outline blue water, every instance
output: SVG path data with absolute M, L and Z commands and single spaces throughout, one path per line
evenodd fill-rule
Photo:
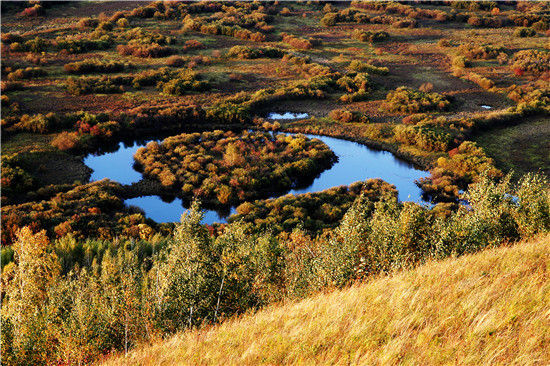
M 317 138 L 324 142 L 338 157 L 338 161 L 329 169 L 319 175 L 310 186 L 291 190 L 289 193 L 296 194 L 322 191 L 336 186 L 345 185 L 371 178 L 380 178 L 397 187 L 400 201 L 411 201 L 422 203 L 422 190 L 415 184 L 415 180 L 426 176 L 427 172 L 416 169 L 413 165 L 395 157 L 392 153 L 385 151 L 379 151 L 357 143 L 337 138 L 313 135 L 305 135 L 311 138 Z M 145 146 L 147 142 L 141 142 L 130 145 L 120 143 L 118 151 L 99 155 L 88 155 L 83 162 L 93 170 L 91 177 L 92 181 L 108 178 L 123 184 L 129 184 L 140 181 L 142 174 L 133 169 L 133 156 L 139 147 Z M 147 217 L 159 222 L 175 222 L 179 220 L 186 208 L 181 199 L 177 198 L 170 202 L 165 202 L 160 196 L 146 196 L 124 200 L 126 204 L 139 207 L 144 211 Z M 206 209 L 203 223 L 225 222 L 226 215 Z M 231 208 L 229 214 L 235 213 L 235 208 Z

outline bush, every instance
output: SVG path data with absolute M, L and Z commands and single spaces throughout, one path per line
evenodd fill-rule
M 342 109 L 333 110 L 329 113 L 329 117 L 336 121 L 344 123 L 368 123 L 370 122 L 367 115 L 363 113 L 354 111 L 350 111 Z
M 283 42 L 288 44 L 294 48 L 301 49 L 309 49 L 313 48 L 313 44 L 311 40 L 309 39 L 302 38 L 286 33 L 282 32 L 284 33 L 281 33 L 282 39 Z
M 116 61 L 104 61 L 97 59 L 90 59 L 88 60 L 80 61 L 69 63 L 64 65 L 64 70 L 69 73 L 74 74 L 99 73 L 112 73 L 121 72 L 130 67 L 130 64 Z
M 352 39 L 354 39 L 358 40 L 362 42 L 380 42 L 388 40 L 390 37 L 388 33 L 383 31 L 377 31 L 373 32 L 369 31 L 365 31 L 360 29 L 355 29 L 352 33 Z
M 452 66 L 455 68 L 463 69 L 471 66 L 471 61 L 466 58 L 467 57 L 461 56 L 456 56 L 452 58 Z
M 532 29 L 534 29 L 536 31 L 543 32 L 548 30 L 549 28 L 548 22 L 542 20 L 534 23 L 533 22 Z
M 186 59 L 182 58 L 184 57 L 174 55 L 167 58 L 166 63 L 168 66 L 173 67 L 180 67 L 185 65 L 186 63 Z
M 517 37 L 532 37 L 536 36 L 536 31 L 532 28 L 520 27 L 522 28 L 516 28 L 516 30 L 514 32 L 514 36 Z
M 201 80 L 201 76 L 197 73 L 192 71 L 182 71 L 169 81 L 163 82 L 158 82 L 158 88 L 162 90 L 165 94 L 180 95 L 184 95 L 190 91 L 197 91 L 206 90 L 209 85 L 207 81 Z
M 62 151 L 75 149 L 79 144 L 79 138 L 77 132 L 68 132 L 64 131 L 59 134 L 51 141 L 51 145 L 57 148 Z
M 165 57 L 170 55 L 176 52 L 173 48 L 166 46 L 162 46 L 156 43 L 145 45 L 133 43 L 130 43 L 126 45 L 118 45 L 117 48 L 118 53 L 125 56 L 130 55 L 135 57 L 148 58 L 154 58 Z
M 321 25 L 326 26 L 335 26 L 338 21 L 338 14 L 336 13 L 326 13 L 320 21 Z
M 541 51 L 537 50 L 523 50 L 517 52 L 513 57 L 511 61 L 511 67 L 514 72 L 518 75 L 522 75 L 525 73 L 529 73 L 537 75 L 550 71 L 550 52 L 546 50 Z
M 102 93 L 106 94 L 121 93 L 124 91 L 123 87 L 119 84 L 123 83 L 126 84 L 131 81 L 124 78 L 112 78 L 104 76 L 102 77 L 90 77 L 86 78 L 80 77 L 79 78 L 69 77 L 66 83 L 66 88 L 69 93 L 75 95 L 93 94 Z
M 470 59 L 493 59 L 497 57 L 501 53 L 507 51 L 502 47 L 497 47 L 486 45 L 476 45 L 472 43 L 465 44 L 461 44 L 458 48 L 459 54 Z
M 42 6 L 38 4 L 35 5 L 27 8 L 23 10 L 20 14 L 21 16 L 28 17 L 36 17 L 44 14 L 44 11 Z
M 357 60 L 352 60 L 350 63 L 349 68 L 350 70 L 358 72 L 365 72 L 373 74 L 387 75 L 389 73 L 389 69 L 386 67 L 379 67 L 372 65 L 368 63 Z
M 442 111 L 447 109 L 451 104 L 449 100 L 446 96 L 433 92 L 429 93 L 420 91 L 407 87 L 400 87 L 395 90 L 389 92 L 384 103 L 382 105 L 381 109 L 387 112 L 415 113 L 429 111 Z
M 28 79 L 45 76 L 47 75 L 47 73 L 44 69 L 37 67 L 28 67 L 24 69 L 18 69 L 12 72 L 11 72 L 7 75 L 7 79 L 11 81 L 16 80 L 24 79 Z
M 99 23 L 100 22 L 96 19 L 91 18 L 87 17 L 88 18 L 81 18 L 78 22 L 77 24 L 78 28 L 82 29 L 91 28 L 96 28 Z
M 272 58 L 280 58 L 285 55 L 284 51 L 277 48 L 269 47 L 250 47 L 238 45 L 239 46 L 234 46 L 228 51 L 227 56 L 230 57 L 236 57 L 242 59 Z
M 99 39 L 92 40 L 86 39 L 69 39 L 58 37 L 55 42 L 55 49 L 65 51 L 72 54 L 79 53 L 83 53 L 96 50 L 104 50 L 109 49 L 112 45 L 112 40 L 107 37 L 103 37 Z
M 500 18 L 492 16 L 480 16 L 474 15 L 469 17 L 467 23 L 475 27 L 498 28 L 500 28 L 503 24 L 502 20 Z

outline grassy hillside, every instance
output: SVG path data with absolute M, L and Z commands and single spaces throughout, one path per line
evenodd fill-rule
M 320 295 L 295 303 L 270 307 L 257 313 L 206 330 L 183 333 L 164 342 L 136 350 L 128 356 L 110 360 L 106 364 L 112 365 L 135 364 L 284 364 L 291 363 L 314 364 L 520 364 L 550 364 L 550 285 L 548 269 L 550 265 L 550 235 L 532 241 L 449 260 L 429 263 L 417 269 L 403 272 L 344 290 Z

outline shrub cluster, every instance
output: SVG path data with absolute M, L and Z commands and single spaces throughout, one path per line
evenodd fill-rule
M 397 197 L 397 191 L 394 186 L 379 179 L 370 179 L 364 182 L 355 182 L 348 186 L 336 187 L 319 192 L 294 195 L 286 195 L 275 199 L 261 200 L 243 203 L 237 207 L 237 213 L 229 217 L 228 222 L 235 222 L 242 221 L 253 225 L 255 230 L 269 230 L 276 234 L 280 232 L 291 232 L 299 227 L 309 232 L 318 233 L 325 229 L 334 227 L 338 224 L 357 198 L 361 196 L 369 202 L 371 211 L 374 207 L 374 203 L 382 199 L 386 199 L 390 197 Z
M 38 67 L 28 67 L 26 68 L 22 68 L 11 72 L 7 75 L 7 79 L 10 81 L 24 79 L 30 79 L 38 77 L 46 76 L 47 72 L 42 68 Z
M 145 175 L 158 179 L 163 186 L 180 189 L 181 194 L 186 197 L 198 197 L 211 204 L 229 204 L 266 196 L 270 193 L 287 190 L 296 184 L 311 179 L 331 165 L 335 158 L 331 150 L 319 140 L 311 140 L 302 135 L 295 136 L 273 135 L 261 132 L 236 134 L 232 132 L 215 131 L 174 136 L 166 139 L 160 144 L 153 142 L 138 150 L 135 155 L 135 160 L 143 169 Z
M 369 123 L 368 115 L 364 113 L 356 111 L 350 111 L 343 109 L 332 110 L 329 114 L 329 117 L 336 121 L 343 123 Z
M 465 190 L 471 183 L 478 182 L 484 174 L 492 178 L 500 177 L 502 173 L 494 167 L 493 160 L 485 155 L 482 149 L 473 142 L 469 141 L 465 141 L 456 148 L 448 152 L 450 157 L 442 157 L 438 159 L 434 168 L 430 171 L 431 175 L 429 178 L 421 179 L 419 184 L 423 191 L 433 199 L 437 201 L 453 201 L 460 196 L 460 191 Z
M 366 9 L 377 11 L 381 11 L 387 14 L 399 14 L 414 19 L 434 19 L 438 21 L 446 21 L 449 16 L 445 11 L 437 9 L 428 9 L 418 8 L 408 4 L 393 2 L 360 1 L 352 1 L 350 6 L 355 8 Z
M 64 64 L 64 70 L 69 73 L 74 74 L 99 73 L 115 73 L 124 71 L 124 70 L 132 67 L 132 65 L 123 62 L 113 61 L 103 61 L 99 59 L 90 59 L 86 60 L 70 63 Z
M 106 36 L 98 39 L 88 39 L 84 38 L 76 39 L 72 39 L 62 38 L 58 37 L 55 42 L 55 49 L 73 54 L 78 53 L 83 53 L 91 51 L 100 50 L 104 50 L 108 49 L 112 47 L 113 43 L 112 39 Z
M 51 237 L 61 237 L 70 233 L 74 236 L 80 238 L 95 237 L 108 239 L 119 235 L 134 236 L 130 233 L 135 232 L 139 224 L 147 224 L 143 214 L 132 212 L 125 208 L 123 201 L 116 196 L 120 186 L 116 183 L 105 180 L 76 187 L 66 192 L 61 192 L 46 200 L 37 202 L 32 202 L 2 207 L 2 246 L 11 244 L 16 237 L 17 228 L 30 225 L 36 230 L 45 229 Z
M 502 47 L 497 47 L 489 45 L 477 45 L 473 43 L 462 43 L 458 48 L 458 53 L 461 55 L 470 59 L 493 59 L 498 57 L 500 53 L 507 51 Z
M 550 69 L 550 52 L 546 50 L 536 50 L 533 49 L 529 50 L 524 50 L 516 52 L 513 57 L 510 61 L 512 69 L 516 75 L 520 76 L 526 73 L 534 74 L 535 75 L 539 75 L 549 71 Z
M 430 111 L 442 111 L 447 109 L 451 103 L 448 97 L 434 92 L 424 92 L 407 87 L 400 87 L 395 90 L 388 93 L 386 99 L 382 105 L 381 109 L 385 111 L 394 113 L 398 112 L 405 113 L 414 113 Z
M 372 89 L 372 83 L 370 80 L 368 73 L 350 73 L 337 79 L 336 83 L 340 89 L 348 92 L 340 97 L 340 101 L 347 103 L 352 102 L 364 100 L 368 98 L 369 94 Z
M 286 33 L 282 32 L 284 33 L 281 33 L 282 38 L 282 42 L 287 44 L 294 48 L 299 49 L 312 49 L 317 42 L 311 39 L 307 39 L 299 37 L 296 36 L 291 34 Z
M 517 37 L 533 37 L 537 35 L 536 31 L 532 28 L 522 27 L 518 27 L 514 32 L 514 36 Z
M 280 58 L 284 56 L 285 52 L 277 48 L 271 47 L 251 47 L 239 45 L 231 47 L 226 55 L 229 57 L 233 57 L 243 59 L 271 58 Z
M 140 27 L 136 27 L 128 30 L 122 33 L 120 37 L 126 39 L 130 43 L 134 45 L 140 44 L 141 45 L 149 45 L 156 44 L 164 46 L 168 45 L 172 45 L 176 43 L 176 39 L 174 37 L 168 36 L 155 32 L 150 32 Z M 193 44 L 194 42 L 190 43 Z
M 1 201 L 3 206 L 10 204 L 12 199 L 18 197 L 23 197 L 24 194 L 35 188 L 35 179 L 24 169 L 20 154 L 3 154 L 1 161 L 1 165 L 2 175 L 1 173 L 2 196 Z
M 185 18 L 183 29 L 186 31 L 196 31 L 204 34 L 223 35 L 256 42 L 265 42 L 266 36 L 259 32 L 254 32 L 236 25 L 230 26 L 217 23 L 205 23 L 201 20 L 196 18 Z
M 502 20 L 500 17 L 485 15 L 481 16 L 475 15 L 471 15 L 468 19 L 467 23 L 475 27 L 494 28 L 499 28 L 503 26 L 504 25 Z
M 444 152 L 456 146 L 457 142 L 463 137 L 459 137 L 455 130 L 450 129 L 446 126 L 443 126 L 439 123 L 435 123 L 428 119 L 429 120 L 417 123 L 413 126 L 401 125 L 397 125 L 394 131 L 396 140 L 407 145 L 413 145 L 427 151 L 440 151 Z
M 69 77 L 66 82 L 66 91 L 73 95 L 96 94 L 104 94 L 123 93 L 124 89 L 122 85 L 127 85 L 130 81 L 130 79 L 125 77 L 116 77 L 103 76 L 99 77 Z
M 362 30 L 363 29 L 354 29 L 350 38 L 358 40 L 362 42 L 369 42 L 373 43 L 376 42 L 380 42 L 388 40 L 390 36 L 387 32 L 383 31 L 374 31 L 374 32 Z
M 381 67 L 375 66 L 369 63 L 360 61 L 358 60 L 352 60 L 350 63 L 349 68 L 350 70 L 358 72 L 366 72 L 371 74 L 375 74 L 386 75 L 389 73 L 389 69 L 386 67 Z
M 283 56 L 282 61 L 288 63 L 298 66 L 299 70 L 304 76 L 309 78 L 316 76 L 327 76 L 334 75 L 330 67 L 322 65 L 318 63 L 312 62 L 310 58 L 306 56 L 302 57 L 300 56 L 296 56 L 287 53 Z
M 167 94 L 178 95 L 184 95 L 191 91 L 197 91 L 206 90 L 209 86 L 208 81 L 202 79 L 201 75 L 196 72 L 192 71 L 184 70 L 171 77 L 169 81 L 163 82 L 162 81 L 157 84 L 157 87 Z
M 533 26 L 537 23 L 544 23 L 539 26 L 545 27 L 544 26 L 545 23 L 547 28 L 550 17 L 546 14 L 541 13 L 525 12 L 521 12 L 519 13 L 513 13 L 508 16 L 508 19 L 516 25 L 522 27 L 529 27 Z M 545 28 L 540 30 L 546 30 Z
M 122 55 L 130 55 L 135 57 L 148 58 L 154 58 L 165 57 L 170 55 L 176 52 L 175 49 L 168 46 L 162 46 L 157 43 L 146 45 L 138 43 L 132 41 L 125 45 L 118 45 L 117 48 L 118 53 Z

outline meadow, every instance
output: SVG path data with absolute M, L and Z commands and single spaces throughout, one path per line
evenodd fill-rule
M 249 347 L 250 358 L 218 359 L 225 330 L 213 326 L 239 315 L 288 301 L 325 302 L 319 293 L 343 289 L 352 293 L 412 272 L 384 277 L 428 263 L 438 271 L 449 263 L 470 260 L 471 253 L 536 238 L 518 248 L 476 254 L 481 258 L 511 255 L 528 247 L 534 259 L 538 247 L 543 254 L 550 230 L 550 7 L 545 1 L 329 2 L 2 2 L 1 48 L 1 141 L 2 359 L 7 365 L 94 363 L 109 353 L 127 352 L 178 333 L 179 358 L 208 363 L 308 363 L 317 357 L 320 364 L 342 359 L 341 351 L 323 348 L 330 338 L 300 345 L 303 353 L 275 341 L 273 354 L 261 355 L 243 338 L 234 347 Z M 424 201 L 401 200 L 394 182 L 367 175 L 355 183 L 303 194 L 284 194 L 293 189 L 310 185 L 340 159 L 317 135 L 358 143 L 374 151 L 389 152 L 410 169 L 425 171 L 425 176 L 415 181 Z M 461 359 L 465 363 L 492 362 L 489 349 L 480 344 L 462 354 L 445 351 L 438 360 L 433 352 L 384 353 L 356 343 L 350 334 L 349 346 L 364 349 L 364 355 L 346 350 L 357 361 L 444 363 Z M 87 157 L 115 152 L 123 145 L 144 144 L 132 155 L 139 180 L 128 184 L 111 179 L 93 180 Z M 124 202 L 137 197 L 180 198 L 182 222 L 156 222 L 141 208 Z M 200 361 L 192 353 L 204 346 L 191 345 L 187 340 L 206 330 L 219 341 L 207 341 L 217 348 Z M 203 224 L 204 210 L 213 208 L 235 213 L 220 223 Z M 507 345 L 498 361 L 524 363 L 513 358 Z M 496 267 L 490 275 L 506 277 L 509 266 Z M 420 325 L 430 314 L 410 312 Z M 543 362 L 537 347 L 524 352 Z M 432 261 L 467 255 L 467 258 L 431 264 Z M 265 326 L 265 336 L 284 337 Z M 454 306 L 464 300 L 458 295 L 449 300 Z M 394 284 L 406 299 L 405 285 Z M 470 262 L 473 274 L 483 270 Z M 459 287 L 461 278 L 448 278 Z

